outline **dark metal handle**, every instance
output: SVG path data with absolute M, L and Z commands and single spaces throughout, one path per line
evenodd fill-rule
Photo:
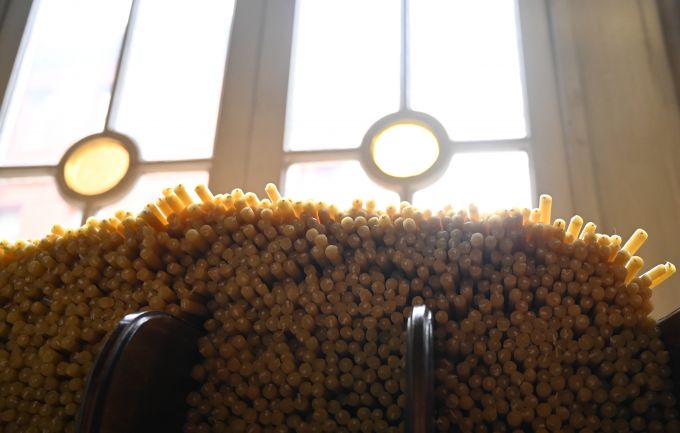
M 425 305 L 415 306 L 407 322 L 406 379 L 406 396 L 407 400 L 406 421 L 406 433 L 428 433 L 432 432 L 433 408 L 433 391 L 434 387 L 433 368 L 433 345 L 432 314 Z

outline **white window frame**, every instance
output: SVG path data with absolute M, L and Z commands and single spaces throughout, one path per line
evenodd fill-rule
M 215 139 L 214 155 L 209 170 L 211 189 L 222 192 L 238 187 L 260 193 L 267 182 L 281 183 L 286 169 L 291 163 L 343 159 L 358 159 L 358 150 L 284 152 L 288 82 L 295 15 L 295 0 L 237 0 L 235 8 Z M 573 199 L 561 120 L 548 10 L 546 0 L 518 0 L 522 61 L 528 122 L 528 135 L 526 139 L 476 142 L 456 142 L 456 152 L 503 150 L 523 150 L 529 154 L 533 201 L 541 193 L 551 193 L 555 199 L 555 214 L 568 215 L 573 213 Z M 5 15 L 0 24 L 0 101 L 8 88 L 15 58 L 18 53 L 22 34 L 29 16 L 32 0 L 0 0 L 0 15 L 4 7 Z M 19 169 L 12 175 L 26 175 Z
M 16 72 L 24 54 L 28 40 L 24 40 L 25 35 L 31 28 L 40 0 L 0 0 L 0 128 L 17 78 Z M 170 160 L 134 161 L 125 177 L 115 189 L 121 186 L 120 193 L 111 194 L 104 199 L 98 198 L 70 197 L 73 205 L 82 211 L 82 224 L 89 217 L 94 215 L 103 207 L 125 196 L 136 180 L 143 174 L 159 172 L 206 171 L 210 174 L 213 158 Z M 133 0 L 131 4 L 128 19 L 123 35 L 122 44 L 111 89 L 112 96 L 105 119 L 105 128 L 110 135 L 118 135 L 109 129 L 110 117 L 115 110 L 119 96 L 116 91 L 121 67 L 125 61 L 125 47 L 129 44 L 130 30 L 133 25 L 138 7 L 138 1 Z M 61 169 L 60 165 L 17 165 L 0 167 L 0 178 L 11 178 L 41 176 L 52 177 L 58 186 L 61 182 Z M 59 187 L 60 194 L 65 201 L 69 201 L 69 195 Z M 76 145 L 76 143 L 66 151 L 65 156 Z M 126 136 L 123 135 L 123 142 L 128 145 Z M 167 183 L 172 184 L 170 178 Z
M 229 57 L 215 147 L 215 168 L 210 181 L 211 187 L 219 191 L 227 191 L 237 186 L 259 192 L 267 182 L 282 183 L 285 170 L 291 163 L 336 160 L 359 160 L 359 149 L 284 152 L 287 93 L 292 39 L 295 16 L 295 0 L 254 0 L 237 2 Z M 541 193 L 553 194 L 556 214 L 567 215 L 574 211 L 560 115 L 558 93 L 553 57 L 547 7 L 545 0 L 519 0 L 520 41 L 528 123 L 528 135 L 525 139 L 464 142 L 456 142 L 454 152 L 466 152 L 523 150 L 529 154 L 533 201 Z

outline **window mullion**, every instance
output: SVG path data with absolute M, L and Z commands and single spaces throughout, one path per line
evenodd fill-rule
M 92 202 L 88 201 L 87 201 L 83 203 L 82 209 L 81 224 L 84 225 L 89 217 L 94 216 L 96 213 L 98 209 Z
M 106 131 L 111 130 L 112 118 L 117 110 L 118 106 L 118 87 L 123 69 L 124 63 L 126 60 L 127 49 L 130 43 L 135 24 L 135 19 L 137 14 L 138 2 L 137 0 L 132 0 L 130 7 L 130 10 L 124 33 L 122 38 L 113 80 L 111 87 L 110 97 L 104 125 Z
M 0 178 L 28 177 L 39 176 L 55 176 L 58 167 L 49 165 L 36 165 L 34 166 L 19 166 L 3 167 L 0 170 Z
M 246 179 L 246 166 L 250 151 L 250 141 L 252 129 L 255 99 L 255 90 L 257 83 L 258 60 L 260 56 L 261 41 L 266 0 L 254 0 L 236 2 L 222 89 L 219 114 L 217 122 L 213 157 L 214 163 L 210 172 L 210 187 L 215 191 L 223 192 L 238 187 L 243 187 Z
M 235 12 L 215 141 L 214 162 L 210 174 L 210 187 L 216 191 L 226 191 L 239 187 L 254 191 L 261 191 L 267 182 L 278 182 L 283 168 L 283 143 L 293 25 L 295 4 L 294 0 L 279 1 L 265 0 L 237 1 Z
M 513 139 L 509 140 L 496 140 L 474 141 L 452 141 L 450 145 L 452 149 L 452 153 L 487 152 L 517 151 L 518 150 L 530 152 L 531 148 L 531 143 L 530 139 Z
M 291 151 L 283 153 L 283 162 L 288 164 L 292 163 L 326 161 L 351 160 L 358 160 L 360 157 L 360 149 L 356 148 L 352 149 L 343 149 L 321 150 L 299 151 Z
M 409 10 L 410 0 L 401 0 L 401 54 L 400 65 L 401 69 L 400 84 L 400 110 L 406 110 L 410 108 L 410 29 Z
M 532 170 L 532 196 L 535 200 L 539 193 L 550 193 L 554 198 L 557 207 L 553 209 L 554 215 L 573 215 L 573 199 L 562 129 L 557 91 L 557 87 L 546 7 L 544 0 L 518 0 L 521 31 L 521 53 L 524 66 L 524 80 L 526 93 L 530 135 L 530 166 Z
M 261 191 L 268 182 L 279 182 L 283 171 L 285 127 L 293 33 L 295 17 L 295 0 L 282 1 L 276 0 L 268 0 L 266 6 L 258 72 L 250 147 L 251 151 L 246 170 L 246 179 L 244 186 L 251 191 Z
M 138 173 L 170 172 L 173 171 L 190 171 L 209 170 L 213 164 L 213 159 L 191 159 L 189 160 L 179 160 L 157 161 L 144 161 L 137 164 L 136 169 Z

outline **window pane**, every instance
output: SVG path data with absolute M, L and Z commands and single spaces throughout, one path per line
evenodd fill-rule
M 477 0 L 420 0 L 411 2 L 411 55 L 412 89 L 411 102 L 414 109 L 435 116 L 446 128 L 452 140 L 474 140 L 518 138 L 526 136 L 526 125 L 518 43 L 518 24 L 515 1 Z
M 107 218 L 113 216 L 117 210 L 123 209 L 137 215 L 149 202 L 154 202 L 160 197 L 162 197 L 162 189 L 169 187 L 173 187 L 181 183 L 187 186 L 187 189 L 192 190 L 197 184 L 208 184 L 208 173 L 204 171 L 184 171 L 180 172 L 163 172 L 144 174 L 139 177 L 130 192 L 123 198 L 117 202 L 101 209 L 96 213 L 96 217 L 100 219 Z M 196 196 L 194 200 L 199 200 Z
M 471 153 L 454 155 L 448 168 L 443 177 L 432 185 L 415 193 L 413 199 L 415 206 L 423 208 L 440 209 L 450 203 L 456 208 L 466 208 L 470 203 L 474 203 L 483 211 L 491 212 L 495 210 L 516 207 L 531 207 L 531 185 L 528 156 L 526 152 L 520 151 Z
M 142 159 L 153 160 L 203 158 L 212 156 L 215 129 L 234 5 L 234 1 L 212 0 L 189 5 L 186 1 L 174 0 L 170 1 L 140 1 L 119 87 L 112 128 L 128 135 L 138 143 Z
M 34 20 L 25 39 L 23 54 L 14 71 L 13 86 L 9 93 L 4 113 L 0 118 L 0 165 L 56 164 L 68 147 L 84 136 L 102 130 L 110 97 L 110 90 L 125 25 L 129 14 L 130 0 L 109 0 L 93 2 L 85 0 L 35 1 Z
M 57 223 L 67 228 L 80 227 L 81 219 L 81 211 L 64 201 L 58 191 L 56 183 L 51 176 L 43 177 L 19 178 L 0 179 L 0 239 L 13 241 L 21 239 L 39 239 L 50 233 L 51 227 Z
M 333 162 L 301 163 L 291 165 L 286 172 L 285 181 L 285 195 L 295 200 L 304 200 L 309 199 L 325 201 L 329 204 L 335 204 L 342 210 L 349 208 L 353 199 L 357 198 L 368 199 L 375 199 L 378 208 L 384 208 L 390 204 L 399 204 L 399 195 L 392 191 L 382 188 L 369 179 L 358 161 L 333 161 Z
M 368 129 L 376 120 L 398 109 L 400 81 L 400 2 L 389 0 L 359 1 L 303 0 L 296 3 L 297 13 L 290 78 L 286 149 L 291 150 L 302 150 L 358 147 Z

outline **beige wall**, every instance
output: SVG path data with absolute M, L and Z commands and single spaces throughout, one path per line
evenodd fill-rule
M 620 234 L 625 239 L 638 227 L 646 229 L 651 237 L 639 253 L 646 261 L 645 270 L 668 259 L 680 266 L 680 114 L 667 54 L 663 42 L 656 2 L 651 0 L 549 0 L 549 15 L 552 29 L 571 184 L 574 207 L 585 218 L 593 220 L 603 232 Z M 680 274 L 657 289 L 654 295 L 655 316 L 660 317 L 680 306 Z

